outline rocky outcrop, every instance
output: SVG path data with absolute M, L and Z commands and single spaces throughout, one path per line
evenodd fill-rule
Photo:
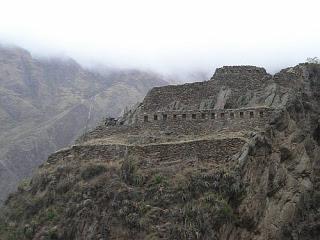
M 292 91 L 284 108 L 279 111 L 264 133 L 255 135 L 248 145 L 244 147 L 238 159 L 240 166 L 241 178 L 246 186 L 246 196 L 238 207 L 239 219 L 239 224 L 235 226 L 226 225 L 221 230 L 221 239 L 318 239 L 320 234 L 319 195 L 319 144 L 317 140 L 319 135 L 318 126 L 320 105 L 317 97 L 319 89 L 306 87 L 311 85 L 316 86 L 320 79 L 320 75 L 313 74 L 320 69 L 319 65 L 302 65 L 282 71 L 274 77 L 277 81 L 280 77 L 284 87 L 283 91 Z
M 41 166 L 30 182 L 25 182 L 21 184 L 17 193 L 10 195 L 2 212 L 2 218 L 0 226 L 0 238 L 8 239 L 13 236 L 19 239 L 198 239 L 258 240 L 273 239 L 315 240 L 319 238 L 320 230 L 319 200 L 320 132 L 319 116 L 320 112 L 319 92 L 320 88 L 320 66 L 315 64 L 301 64 L 295 67 L 283 70 L 271 78 L 261 68 L 247 67 L 229 67 L 218 71 L 218 75 L 246 73 L 266 77 L 268 83 L 260 88 L 253 90 L 249 102 L 254 106 L 259 102 L 267 102 L 274 107 L 272 113 L 265 124 L 250 128 L 241 125 L 242 129 L 228 128 L 204 128 L 208 131 L 199 131 L 199 122 L 186 121 L 179 131 L 178 125 L 156 126 L 146 123 L 137 124 L 128 122 L 124 125 L 110 126 L 100 126 L 83 137 L 71 148 L 64 149 L 50 156 L 47 162 Z M 168 96 L 174 92 L 171 87 L 152 89 L 141 106 L 152 106 L 155 92 L 161 97 L 160 91 L 170 89 Z M 179 93 L 181 87 L 185 90 L 190 87 L 184 85 L 176 88 Z M 208 82 L 191 85 L 200 86 Z M 132 117 L 128 113 L 123 119 Z M 263 89 L 269 90 L 262 94 Z M 134 111 L 139 111 L 140 105 Z

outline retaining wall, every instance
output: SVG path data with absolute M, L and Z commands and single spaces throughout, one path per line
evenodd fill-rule
M 93 139 L 106 138 L 111 136 L 120 135 L 128 139 L 132 139 L 132 136 L 135 136 L 143 142 L 153 141 L 154 142 L 159 141 L 156 139 L 164 135 L 174 138 L 183 135 L 190 135 L 194 136 L 199 135 L 209 135 L 222 130 L 231 132 L 244 131 L 242 130 L 253 131 L 263 128 L 268 124 L 273 114 L 273 110 L 269 108 L 249 108 L 248 109 L 222 110 L 195 111 L 185 112 L 179 112 L 175 111 L 167 112 L 167 119 L 163 121 L 162 116 L 163 112 L 159 112 L 159 116 L 158 120 L 154 120 L 154 114 L 150 114 L 146 115 L 152 120 L 144 122 L 144 115 L 141 115 L 140 119 L 137 123 L 129 125 L 103 126 L 98 127 L 92 131 L 85 134 L 83 138 L 78 140 L 78 142 L 85 141 Z M 192 118 L 192 114 L 196 114 L 196 119 Z M 211 118 L 213 113 L 215 114 L 215 119 Z M 182 114 L 187 114 L 185 119 Z M 243 111 L 243 116 L 239 115 Z M 205 113 L 204 118 L 203 117 L 202 113 Z M 254 115 L 250 115 L 252 111 Z M 221 113 L 225 113 L 222 117 Z
M 182 142 L 160 144 L 138 145 L 123 145 L 119 144 L 105 145 L 76 145 L 71 148 L 54 153 L 49 157 L 48 162 L 51 163 L 61 160 L 76 161 L 88 161 L 92 160 L 101 161 L 110 161 L 127 157 L 138 157 L 145 166 L 149 164 L 169 163 L 177 160 L 186 161 L 209 161 L 218 162 L 231 160 L 232 156 L 238 152 L 245 142 L 245 141 L 239 138 L 229 138 L 225 139 L 219 139 L 201 140 Z
M 251 108 L 229 109 L 216 110 L 212 109 L 193 111 L 192 110 L 180 111 L 176 110 L 166 111 L 158 111 L 151 113 L 142 113 L 137 117 L 136 122 L 140 123 L 144 123 L 151 122 L 156 123 L 159 121 L 169 122 L 176 121 L 196 121 L 200 122 L 207 121 L 224 121 L 242 119 L 255 119 L 258 121 L 263 121 L 269 118 L 272 111 L 272 109 L 265 107 L 258 108 Z

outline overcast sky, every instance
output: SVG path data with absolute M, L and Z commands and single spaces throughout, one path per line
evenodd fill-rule
M 162 72 L 189 71 L 198 70 L 211 71 L 215 68 L 224 65 L 235 65 L 246 64 L 264 66 L 268 71 L 272 72 L 284 67 L 302 62 L 308 57 L 320 56 L 320 4 L 315 0 L 291 1 L 271 0 L 237 0 L 233 1 L 223 0 L 218 1 L 210 0 L 105 0 L 20 0 L 0 0 L 0 42 L 18 45 L 29 50 L 35 55 L 52 56 L 62 55 L 71 57 L 83 64 L 91 65 L 96 63 L 119 67 L 146 68 Z

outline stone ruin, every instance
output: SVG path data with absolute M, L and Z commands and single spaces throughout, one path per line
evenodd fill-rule
M 80 151 L 89 153 L 96 152 L 95 156 L 107 156 L 111 158 L 123 158 L 131 153 L 144 158 L 149 162 L 157 157 L 159 162 L 177 159 L 193 159 L 192 161 L 210 158 L 215 163 L 219 158 L 228 161 L 233 158 L 235 151 L 245 147 L 251 137 L 258 133 L 264 133 L 272 123 L 283 110 L 290 98 L 290 89 L 295 88 L 292 82 L 299 82 L 304 73 L 300 66 L 283 70 L 273 76 L 267 73 L 265 69 L 252 66 L 227 66 L 217 69 L 211 79 L 207 81 L 190 83 L 179 85 L 170 85 L 151 89 L 142 102 L 132 109 L 126 112 L 118 119 L 107 119 L 106 125 L 102 125 L 84 135 L 84 140 L 77 142 Z M 201 156 L 208 142 L 211 150 L 205 153 L 215 152 L 215 157 Z
M 272 113 L 277 106 L 274 102 L 275 89 L 272 76 L 262 68 L 251 66 L 228 66 L 226 67 L 218 68 L 212 78 L 208 81 L 191 83 L 180 85 L 172 85 L 161 87 L 156 87 L 149 91 L 142 103 L 137 107 L 127 112 L 119 119 L 114 119 L 106 121 L 110 133 L 121 132 L 133 132 L 137 129 L 147 129 L 158 132 L 169 131 L 178 134 L 187 134 L 204 133 L 210 131 L 218 131 L 225 129 L 232 131 L 262 127 L 268 122 Z
M 151 114 L 145 113 L 137 116 L 135 122 L 140 124 L 150 122 L 156 124 L 159 122 L 157 121 L 168 122 L 169 125 L 173 122 L 186 121 L 194 121 L 200 123 L 204 121 L 235 121 L 243 119 L 251 120 L 255 118 L 259 118 L 256 121 L 264 120 L 270 113 L 271 109 L 267 107 L 253 107 L 251 108 L 227 109 L 216 110 L 212 109 L 193 110 L 182 110 L 156 111 Z M 229 123 L 232 124 L 232 122 Z
M 317 209 L 311 209 L 315 198 L 311 197 L 311 190 L 315 192 L 319 190 L 319 138 L 320 67 L 300 65 L 293 68 L 287 68 L 272 76 L 262 68 L 247 66 L 225 67 L 218 69 L 209 81 L 153 88 L 147 95 L 141 104 L 123 115 L 120 119 L 107 119 L 106 124 L 99 126 L 70 148 L 63 149 L 51 155 L 48 160 L 49 169 L 57 168 L 57 176 L 61 176 L 60 166 L 70 166 L 70 162 L 76 166 L 98 164 L 114 170 L 110 173 L 111 184 L 117 192 L 119 188 L 137 195 L 141 195 L 144 203 L 146 195 L 151 195 L 159 189 L 160 204 L 153 206 L 163 215 L 163 196 L 174 196 L 171 185 L 165 186 L 152 184 L 152 192 L 139 192 L 147 185 L 123 184 L 114 184 L 113 180 L 122 177 L 114 173 L 117 168 L 122 172 L 123 163 L 130 163 L 130 169 L 136 168 L 139 178 L 152 180 L 154 176 L 164 175 L 174 184 L 179 185 L 177 180 L 197 174 L 198 178 L 189 178 L 196 183 L 202 182 L 207 185 L 209 178 L 217 187 L 220 183 L 217 176 L 222 175 L 229 179 L 233 174 L 234 182 L 223 183 L 222 188 L 230 184 L 233 199 L 235 188 L 240 189 L 241 183 L 245 186 L 245 195 L 240 195 L 240 203 L 233 208 L 237 217 L 234 226 L 228 224 L 221 228 L 219 239 L 281 239 L 288 234 L 288 227 L 302 234 L 306 233 L 304 226 L 311 226 L 312 239 L 318 239 L 319 233 L 313 230 L 317 223 L 313 221 Z M 102 196 L 93 188 L 85 188 L 87 192 L 94 192 L 93 196 Z M 206 199 L 208 195 L 197 195 L 197 199 Z M 107 190 L 106 200 L 114 198 Z M 48 173 L 47 168 L 43 168 L 43 177 Z M 104 177 L 101 191 L 105 192 Z M 219 191 L 214 188 L 210 187 L 210 192 Z M 162 226 L 168 226 L 166 218 Z M 109 206 L 103 202 L 107 212 Z M 309 215 L 299 214 L 306 211 Z M 177 201 L 181 199 L 178 194 Z M 306 209 L 300 207 L 305 205 Z
M 108 126 L 115 126 L 117 124 L 118 120 L 115 118 L 111 117 L 107 117 L 105 120 L 105 125 Z

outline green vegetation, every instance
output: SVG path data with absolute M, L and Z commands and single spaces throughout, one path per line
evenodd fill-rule
M 57 214 L 55 210 L 53 209 L 48 209 L 47 212 L 47 220 L 49 221 L 53 221 L 56 217 L 57 219 Z
M 82 170 L 81 175 L 82 179 L 87 180 L 91 179 L 97 176 L 106 171 L 106 168 L 104 166 L 100 165 L 89 165 L 84 169 Z
M 12 221 L 7 221 L 10 219 L 5 219 L 4 216 L 4 212 L 0 212 L 0 239 L 7 240 L 15 240 L 26 239 L 30 239 L 28 238 L 24 238 L 23 230 L 22 229 L 17 227 L 15 223 Z
M 30 179 L 24 179 L 19 183 L 18 187 L 18 191 L 26 191 L 30 186 Z
M 166 178 L 165 176 L 160 174 L 157 174 L 153 177 L 152 182 L 153 182 L 158 185 L 159 184 L 165 184 L 166 182 Z
M 43 239 L 74 239 L 75 234 L 81 222 L 89 225 L 98 220 L 97 226 L 105 226 L 104 235 L 120 234 L 125 240 L 131 237 L 139 239 L 215 239 L 219 229 L 225 223 L 235 224 L 238 218 L 234 210 L 238 205 L 245 194 L 244 188 L 236 170 L 219 170 L 203 165 L 188 167 L 176 168 L 169 172 L 167 168 L 155 167 L 146 168 L 138 156 L 131 156 L 125 159 L 106 163 L 87 163 L 77 165 L 73 168 L 62 166 L 53 170 L 40 173 L 32 180 L 30 185 L 26 184 L 23 191 L 10 199 L 6 208 L 8 211 L 3 214 L 5 220 L 0 227 L 0 239 L 16 239 L 23 240 L 32 239 L 35 234 L 41 232 Z M 100 228 L 94 229 L 95 224 L 91 230 L 98 234 L 101 230 Z
M 215 231 L 217 231 L 222 224 L 229 222 L 235 222 L 237 218 L 233 211 L 233 207 L 237 205 L 245 193 L 242 185 L 234 172 L 225 172 L 205 171 L 201 170 L 195 171 L 191 169 L 184 175 L 177 175 L 169 177 L 159 172 L 154 175 L 151 171 L 150 176 L 145 177 L 145 182 L 139 188 L 135 188 L 115 209 L 119 209 L 118 216 L 122 219 L 122 223 L 128 226 L 131 230 L 147 232 L 149 238 L 159 239 L 158 233 L 154 230 L 153 226 L 158 225 L 161 230 L 167 234 L 167 238 L 172 239 L 205 239 L 216 235 Z M 137 162 L 131 159 L 124 162 L 122 168 L 122 179 L 128 183 L 132 183 L 128 179 L 134 179 L 137 173 Z
M 124 161 L 122 164 L 120 171 L 121 171 L 120 176 L 121 174 L 121 179 L 126 183 L 130 185 L 138 186 L 142 185 L 145 181 L 146 180 L 144 175 L 139 170 L 137 165 L 138 161 L 135 156 L 132 156 L 128 158 L 124 160 Z

